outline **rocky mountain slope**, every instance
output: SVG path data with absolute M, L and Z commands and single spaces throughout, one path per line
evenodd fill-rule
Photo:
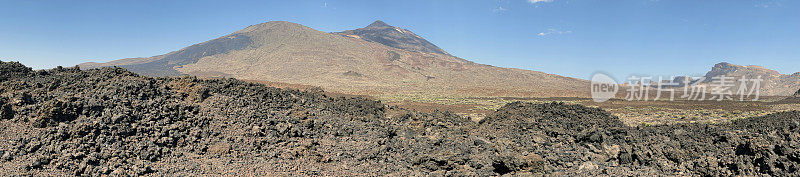
M 708 78 L 702 82 L 707 83 L 711 83 L 713 77 L 722 76 L 735 77 L 737 80 L 744 76 L 749 79 L 760 77 L 763 81 L 760 86 L 762 95 L 773 96 L 790 96 L 800 89 L 800 72 L 790 75 L 782 74 L 776 71 L 759 66 L 742 66 L 723 62 L 715 65 L 704 77 Z M 738 90 L 738 87 L 734 87 L 733 91 Z M 740 85 L 738 80 L 736 81 L 736 85 Z
M 481 176 L 517 175 L 590 176 L 787 176 L 800 172 L 800 112 L 787 112 L 717 124 L 684 124 L 636 127 L 625 127 L 618 118 L 600 109 L 559 103 L 537 104 L 516 102 L 508 104 L 479 122 L 445 112 L 420 113 L 384 105 L 379 102 L 361 98 L 330 97 L 320 91 L 283 90 L 233 79 L 198 79 L 194 77 L 159 78 L 143 77 L 121 68 L 84 69 L 70 68 L 34 71 L 18 63 L 0 62 L 0 165 L 0 176 L 91 176 L 114 175 L 195 176 L 204 175 L 245 176 L 283 176 L 310 175 L 333 176 Z
M 427 53 L 434 53 L 448 55 L 450 55 L 440 48 L 408 30 L 389 25 L 382 21 L 379 20 L 374 22 L 366 27 L 357 29 L 334 33 L 350 37 L 363 39 L 367 41 L 375 42 L 392 47 L 409 51 Z
M 434 95 L 541 97 L 556 96 L 588 96 L 588 81 L 528 70 L 497 67 L 474 63 L 448 54 L 434 45 L 407 30 L 391 26 L 379 21 L 360 29 L 336 33 L 325 33 L 294 23 L 277 21 L 254 25 L 228 35 L 163 55 L 146 58 L 136 58 L 113 61 L 106 63 L 87 63 L 79 65 L 85 69 L 112 66 L 119 66 L 134 72 L 150 76 L 177 76 L 186 74 L 204 77 L 230 77 L 249 80 L 257 80 L 319 86 L 327 90 L 351 94 L 374 95 L 411 95 L 415 94 Z

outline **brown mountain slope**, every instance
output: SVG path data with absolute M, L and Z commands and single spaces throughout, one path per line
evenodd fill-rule
M 287 22 L 269 22 L 251 26 L 228 35 L 163 55 L 146 58 L 126 59 L 104 63 L 92 63 L 82 64 L 81 68 L 92 68 L 117 65 L 141 74 L 155 76 L 166 76 L 186 74 L 210 77 L 233 77 L 241 79 L 278 82 L 319 86 L 327 90 L 352 94 L 383 95 L 415 95 L 420 94 L 442 96 L 507 96 L 530 97 L 573 96 L 587 96 L 588 81 L 539 72 L 519 69 L 497 67 L 475 63 L 449 55 L 435 52 L 416 52 L 388 46 L 380 43 L 318 31 L 298 24 Z
M 722 62 L 715 65 L 705 76 L 706 80 L 702 82 L 708 83 L 712 82 L 711 78 L 724 75 L 734 77 L 737 79 L 744 77 L 751 79 L 756 78 L 760 76 L 764 81 L 760 84 L 760 94 L 767 96 L 790 96 L 800 89 L 800 73 L 796 73 L 791 75 L 782 74 L 776 71 L 759 66 L 752 65 L 748 66 L 744 66 L 732 64 L 726 62 Z M 735 92 L 739 87 L 734 87 Z M 738 80 L 736 85 L 739 85 Z

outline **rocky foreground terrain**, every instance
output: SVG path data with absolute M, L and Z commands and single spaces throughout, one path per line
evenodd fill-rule
M 278 89 L 232 79 L 197 79 L 193 77 L 161 78 L 143 77 L 120 68 L 91 69 L 63 68 L 36 71 L 14 62 L 0 62 L 0 175 L 60 176 L 65 175 L 97 176 L 176 175 L 318 175 L 345 176 L 355 175 L 470 176 L 531 175 L 559 176 L 595 175 L 786 176 L 796 176 L 800 167 L 800 112 L 787 112 L 717 124 L 688 124 L 630 127 L 623 125 L 619 119 L 600 109 L 559 103 L 537 104 L 518 102 L 508 104 L 481 120 L 472 120 L 446 112 L 419 113 L 385 105 L 376 101 L 361 98 L 329 97 L 322 91 L 302 91 Z

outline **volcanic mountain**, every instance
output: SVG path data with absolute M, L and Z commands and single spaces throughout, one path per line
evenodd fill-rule
M 528 70 L 498 67 L 476 63 L 453 56 L 426 40 L 408 30 L 388 25 L 381 21 L 377 21 L 364 28 L 333 33 L 327 33 L 294 23 L 281 21 L 274 21 L 250 26 L 237 32 L 162 55 L 144 58 L 131 58 L 102 63 L 82 63 L 80 68 L 90 68 L 118 66 L 140 74 L 151 76 L 177 76 L 186 74 L 204 77 L 231 77 L 241 79 L 319 86 L 326 90 L 350 94 L 375 95 L 399 95 L 478 96 L 550 97 L 557 96 L 588 96 L 588 81 Z

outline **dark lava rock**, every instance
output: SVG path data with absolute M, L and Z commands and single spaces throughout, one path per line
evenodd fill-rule
M 789 176 L 798 174 L 800 167 L 800 112 L 787 112 L 717 124 L 686 124 L 640 127 L 626 127 L 615 117 L 600 109 L 560 103 L 535 104 L 518 102 L 508 104 L 478 123 L 448 112 L 419 113 L 385 105 L 377 101 L 361 98 L 330 97 L 323 92 L 279 89 L 232 79 L 198 79 L 193 77 L 159 78 L 143 77 L 120 68 L 106 68 L 81 71 L 75 67 L 34 71 L 18 63 L 0 62 L 0 164 L 0 176 L 123 176 L 146 175 L 194 176 L 198 175 L 289 176 L 350 176 L 357 175 L 380 176 L 463 176 L 538 175 L 567 176 L 607 175 L 624 176 L 642 175 L 655 176 L 673 175 L 680 176 Z
M 0 81 L 4 81 L 7 80 L 11 78 L 15 78 L 24 77 L 28 75 L 32 72 L 32 69 L 23 65 L 23 64 L 16 62 L 3 62 L 0 66 Z

